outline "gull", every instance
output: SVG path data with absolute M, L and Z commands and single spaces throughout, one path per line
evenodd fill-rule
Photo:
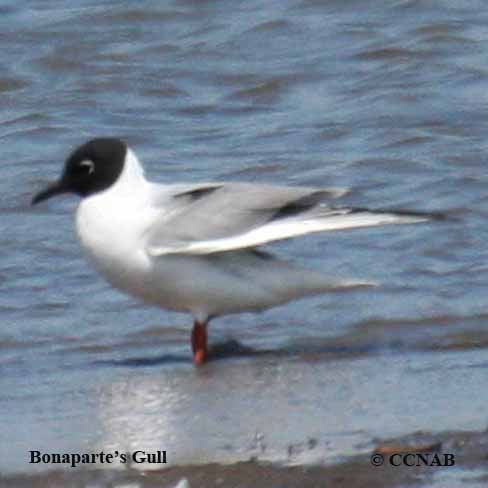
M 230 182 L 177 183 L 165 184 L 147 181 L 139 160 L 127 143 L 113 136 L 91 139 L 74 150 L 67 158 L 60 178 L 33 197 L 33 205 L 59 194 L 73 193 L 82 197 L 76 212 L 76 232 L 83 250 L 98 271 L 115 287 L 146 302 L 163 308 L 192 314 L 194 319 L 191 340 L 194 364 L 201 365 L 208 359 L 207 326 L 210 319 L 229 314 L 258 311 L 299 298 L 342 288 L 361 286 L 368 283 L 354 280 L 334 281 L 319 271 L 307 269 L 275 256 L 259 247 L 272 242 L 318 232 L 392 224 L 413 224 L 437 218 L 435 214 L 405 211 L 374 210 L 340 205 L 340 198 L 348 191 L 343 189 Z

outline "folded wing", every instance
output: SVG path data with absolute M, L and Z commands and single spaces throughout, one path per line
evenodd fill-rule
M 207 185 L 175 186 L 165 198 L 164 211 L 148 231 L 147 250 L 153 256 L 172 254 L 208 254 L 254 247 L 273 241 L 285 239 L 309 233 L 390 224 L 400 224 L 421 222 L 432 218 L 427 214 L 409 212 L 375 211 L 359 208 L 338 207 L 333 205 L 333 201 L 344 194 L 347 190 L 298 187 L 286 187 L 240 183 L 213 183 Z

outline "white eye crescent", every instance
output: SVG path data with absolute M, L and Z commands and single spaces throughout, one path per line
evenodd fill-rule
M 93 161 L 89 160 L 83 160 L 79 165 L 80 167 L 85 168 L 86 168 L 87 174 L 89 174 L 89 175 L 93 173 L 95 169 L 95 165 L 94 165 Z

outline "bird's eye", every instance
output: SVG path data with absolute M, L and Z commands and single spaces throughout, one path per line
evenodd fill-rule
M 95 169 L 95 166 L 92 160 L 84 160 L 82 161 L 81 161 L 78 167 L 79 171 L 82 173 L 88 174 L 89 175 L 93 173 Z

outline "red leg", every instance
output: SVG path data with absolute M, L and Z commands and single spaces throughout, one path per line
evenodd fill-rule
M 201 365 L 206 361 L 208 353 L 207 342 L 207 324 L 195 321 L 193 327 L 191 340 L 192 342 L 193 360 L 196 366 Z

